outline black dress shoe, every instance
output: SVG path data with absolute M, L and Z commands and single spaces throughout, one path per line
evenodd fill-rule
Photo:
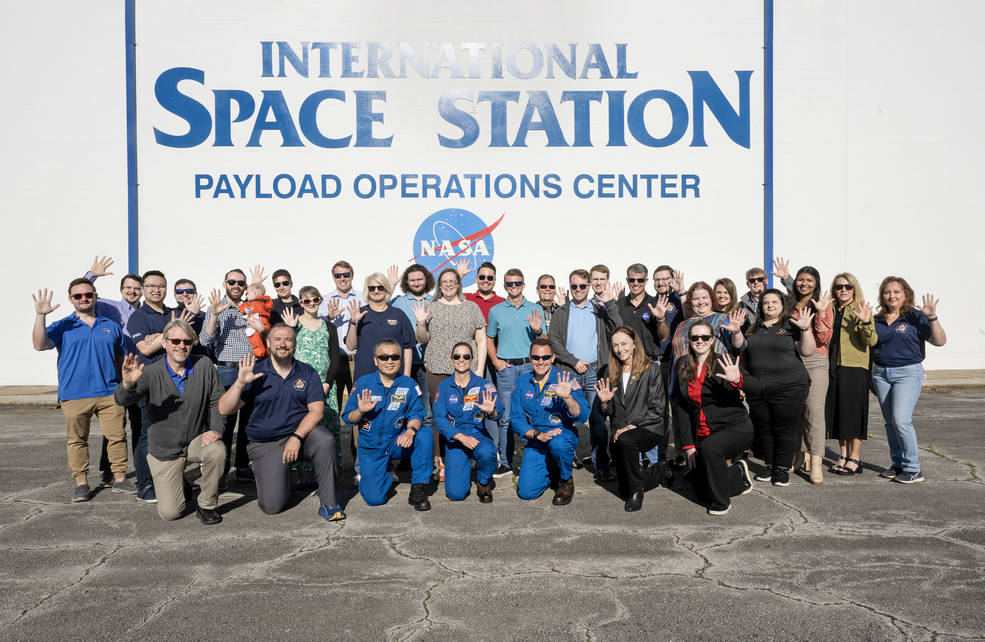
M 491 485 L 485 485 L 477 483 L 476 488 L 476 493 L 480 503 L 487 504 L 492 503 L 493 499 Z
M 220 523 L 222 521 L 222 517 L 214 510 L 199 507 L 196 512 L 199 520 L 206 525 L 212 525 Z
M 626 501 L 624 506 L 625 512 L 632 512 L 639 511 L 642 506 L 644 493 L 641 491 L 637 491 L 630 496 Z
M 431 509 L 431 505 L 427 496 L 425 489 L 426 484 L 413 484 L 408 498 L 408 502 L 416 511 L 427 511 Z

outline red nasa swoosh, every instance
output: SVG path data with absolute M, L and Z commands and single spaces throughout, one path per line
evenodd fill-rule
M 469 246 L 474 242 L 482 239 L 491 234 L 494 229 L 498 226 L 505 216 L 505 211 L 494 223 L 483 229 L 471 235 L 463 237 L 451 243 L 456 245 L 464 241 L 469 241 Z M 464 249 L 451 256 L 445 261 L 433 269 L 432 273 L 436 272 L 466 251 Z M 410 259 L 413 261 L 419 258 L 423 254 L 419 254 Z

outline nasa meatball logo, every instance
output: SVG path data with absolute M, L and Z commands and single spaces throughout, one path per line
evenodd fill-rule
M 644 312 L 642 315 L 642 320 L 645 321 L 649 321 L 650 317 L 651 316 L 649 312 Z
M 493 260 L 495 247 L 492 233 L 504 218 L 505 214 L 489 225 L 473 212 L 459 208 L 446 208 L 433 213 L 422 222 L 414 236 L 413 243 L 413 262 L 419 263 L 436 275 L 445 268 L 454 267 L 456 262 L 467 259 L 473 270 L 463 278 L 462 286 L 467 287 L 475 283 L 475 271 L 478 265 L 484 262 Z

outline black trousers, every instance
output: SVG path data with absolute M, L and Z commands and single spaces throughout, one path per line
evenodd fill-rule
M 809 383 L 764 386 L 762 394 L 748 400 L 750 416 L 752 420 L 755 432 L 753 447 L 755 455 L 762 458 L 765 463 L 775 468 L 790 469 L 797 446 L 797 428 L 809 390 Z
M 646 468 L 640 464 L 640 455 L 652 449 L 663 441 L 663 436 L 641 428 L 635 428 L 622 433 L 617 441 L 610 441 L 609 448 L 616 475 L 619 491 L 624 499 L 636 492 L 645 490 L 652 477 L 662 471 L 662 463 Z
M 746 489 L 746 480 L 740 465 L 736 463 L 728 465 L 726 460 L 736 458 L 750 447 L 753 440 L 753 433 L 745 426 L 735 426 L 715 431 L 709 436 L 698 439 L 695 470 L 691 474 L 692 484 L 698 497 L 710 503 L 712 509 L 726 509 L 730 504 L 730 497 L 740 494 Z
M 281 512 L 287 505 L 290 495 L 290 470 L 292 463 L 283 463 L 283 449 L 290 436 L 271 442 L 254 442 L 248 444 L 247 449 L 253 464 L 259 508 L 264 514 L 273 514 Z M 318 485 L 318 493 L 321 504 L 330 506 L 336 504 L 335 485 L 337 455 L 335 438 L 325 426 L 318 425 L 306 437 L 301 451 L 305 458 L 312 460 Z

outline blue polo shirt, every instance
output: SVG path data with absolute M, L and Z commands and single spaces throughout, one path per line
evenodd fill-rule
M 495 386 L 483 378 L 470 371 L 470 380 L 466 386 L 462 387 L 456 384 L 454 375 L 443 380 L 439 385 L 433 406 L 435 423 L 438 430 L 446 438 L 451 439 L 459 432 L 470 437 L 480 433 L 490 438 L 484 427 L 484 412 L 475 406 L 481 402 L 484 391 L 490 391 L 493 395 L 495 407 L 494 414 L 498 417 L 505 410 L 498 397 Z
M 184 388 L 186 382 L 193 373 L 194 367 L 191 358 L 186 363 L 184 374 L 180 375 L 174 372 L 169 363 L 165 359 L 165 367 L 173 382 L 180 396 L 183 396 Z
M 598 362 L 598 334 L 595 309 L 591 301 L 586 299 L 583 307 L 577 306 L 573 301 L 568 303 L 569 313 L 565 348 L 578 359 L 588 364 Z
M 412 329 L 416 328 L 416 317 L 413 311 L 413 306 L 419 302 L 412 294 L 408 293 L 392 299 L 391 306 L 401 310 L 407 317 Z M 426 344 L 416 343 L 413 353 L 413 364 L 421 364 L 423 361 L 423 355 L 426 348 Z M 427 293 L 419 300 L 425 303 L 433 301 L 433 294 Z
M 242 392 L 241 399 L 246 402 L 252 401 L 254 405 L 246 431 L 249 442 L 267 442 L 279 440 L 294 432 L 308 412 L 308 403 L 323 402 L 325 398 L 320 377 L 311 366 L 296 360 L 287 376 L 282 378 L 273 367 L 273 359 L 265 359 L 254 364 L 254 372 L 265 375 L 253 382 Z
M 172 320 L 172 310 L 165 305 L 162 312 L 158 312 L 145 302 L 141 307 L 134 311 L 127 322 L 127 331 L 135 344 L 141 341 L 147 336 L 163 332 L 165 325 Z M 165 351 L 162 349 L 150 357 L 146 356 L 135 349 L 140 363 L 145 365 L 156 362 L 165 356 Z
M 359 321 L 356 329 L 359 349 L 355 352 L 354 367 L 354 379 L 374 372 L 376 368 L 373 357 L 377 343 L 385 339 L 392 339 L 398 342 L 402 349 L 413 349 L 417 346 L 414 329 L 403 311 L 390 305 L 382 312 L 378 312 L 367 306 L 361 307 L 366 313 Z M 344 343 L 345 336 L 340 335 L 340 341 Z
M 110 319 L 97 315 L 91 328 L 74 313 L 49 325 L 46 330 L 47 337 L 51 340 L 58 352 L 57 368 L 59 401 L 95 398 L 111 395 L 120 382 L 117 366 L 118 358 L 124 354 L 124 336 L 121 327 Z
M 578 383 L 572 378 L 572 395 L 579 407 L 579 413 L 574 416 L 569 413 L 566 402 L 557 395 L 554 388 L 558 378 L 558 369 L 552 368 L 542 389 L 534 379 L 533 371 L 520 374 L 511 397 L 510 425 L 517 435 L 522 436 L 532 428 L 544 431 L 560 427 L 566 428 L 578 434 L 574 424 L 587 422 L 590 414 L 590 408 Z
M 898 318 L 892 324 L 888 324 L 883 316 L 876 316 L 874 320 L 875 330 L 879 340 L 872 350 L 873 362 L 883 367 L 900 367 L 921 363 L 925 358 L 925 343 L 931 336 L 930 322 L 922 312 L 914 308 Z
M 531 328 L 527 319 L 536 311 L 543 318 L 543 311 L 540 306 L 524 298 L 519 306 L 514 306 L 508 299 L 492 307 L 489 312 L 487 326 L 487 337 L 497 338 L 497 356 L 501 359 L 522 359 L 528 357 L 532 341 L 538 336 Z
M 384 386 L 377 370 L 358 379 L 354 385 L 341 416 L 343 421 L 350 425 L 349 414 L 358 408 L 358 400 L 363 390 L 369 390 L 372 398 L 377 401 L 376 406 L 362 417 L 358 425 L 358 448 L 389 449 L 395 444 L 396 439 L 406 428 L 408 422 L 415 419 L 423 423 L 424 411 L 421 399 L 421 391 L 415 380 L 403 375 L 397 376 L 390 387 Z

